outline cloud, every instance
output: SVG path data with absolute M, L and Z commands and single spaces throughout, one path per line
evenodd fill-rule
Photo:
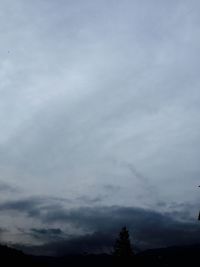
M 29 199 L 9 201 L 4 203 L 1 203 L 0 206 L 0 211 L 10 211 L 8 210 L 19 212 L 19 213 L 24 212 L 31 216 L 36 216 L 40 214 L 39 208 L 43 202 L 41 200 L 33 198 L 27 198 Z
M 30 230 L 25 233 L 24 234 L 28 235 L 34 239 L 38 240 L 36 241 L 41 241 L 43 243 L 48 243 L 57 241 L 57 242 L 66 238 L 66 234 L 59 228 L 31 228 Z
M 126 209 L 133 206 L 169 211 L 176 218 L 181 217 L 183 221 L 194 212 L 199 202 L 199 191 L 194 189 L 199 182 L 200 168 L 199 162 L 200 154 L 199 135 L 200 131 L 199 86 L 199 77 L 200 61 L 199 57 L 200 37 L 199 1 L 193 1 L 130 1 L 93 1 L 89 0 L 81 1 L 16 1 L 11 4 L 9 0 L 1 0 L 0 25 L 2 25 L 0 49 L 1 60 L 0 65 L 0 175 L 8 184 L 0 184 L 1 199 L 0 210 L 6 221 L 15 228 L 16 219 L 8 221 L 9 214 L 23 213 L 19 220 L 22 225 L 27 223 L 27 218 L 21 218 L 25 215 L 32 219 L 34 225 L 38 219 L 42 222 L 72 224 L 89 231 L 106 230 L 105 221 L 109 225 L 120 225 L 120 215 L 134 222 L 134 212 L 146 224 L 138 209 Z M 13 194 L 16 186 L 22 189 L 20 199 L 13 195 L 7 203 L 6 193 Z M 190 205 L 177 208 L 177 203 L 195 203 L 194 208 Z M 36 194 L 44 197 L 37 200 Z M 111 214 L 118 219 L 112 221 Z M 26 198 L 34 194 L 35 198 Z M 176 203 L 175 208 L 171 203 Z
M 118 186 L 127 185 L 117 205 L 130 205 L 138 199 L 126 198 L 128 190 L 133 197 L 137 192 L 149 199 L 146 185 L 136 189 L 121 166 L 115 166 L 108 161 L 116 159 L 120 162 L 133 162 L 137 175 L 132 176 L 132 180 L 148 177 L 148 189 L 157 187 L 165 199 L 173 198 L 177 201 L 186 197 L 191 199 L 195 197 L 188 185 L 191 181 L 195 184 L 198 180 L 199 168 L 197 160 L 199 156 L 198 142 L 199 136 L 198 116 L 199 112 L 198 105 L 199 94 L 198 85 L 198 61 L 196 57 L 199 45 L 197 3 L 190 4 L 180 2 L 160 4 L 153 0 L 153 4 L 127 1 L 117 5 L 112 1 L 108 4 L 104 1 L 92 3 L 88 1 L 75 3 L 69 2 L 60 4 L 46 3 L 28 4 L 23 1 L 10 6 L 3 0 L 1 24 L 5 26 L 2 48 L 7 51 L 11 44 L 16 43 L 10 54 L 2 52 L 3 60 L 1 68 L 4 74 L 1 80 L 4 84 L 0 100 L 2 129 L 0 136 L 1 170 L 6 179 L 15 181 L 31 194 L 33 190 L 41 195 L 46 192 L 57 197 L 66 193 L 76 198 L 81 194 L 86 196 L 90 185 L 109 183 Z M 115 193 L 109 199 L 111 206 L 117 201 Z M 12 14 L 14 9 L 16 16 L 10 17 L 9 24 L 7 15 Z M 173 189 L 168 182 L 168 178 L 173 180 Z M 100 195 L 99 189 L 97 188 L 93 195 Z M 184 180 L 179 190 L 180 180 Z M 188 194 L 180 193 L 188 190 Z
M 4 228 L 0 228 L 0 235 L 6 232 L 8 232 L 8 229 Z
M 44 225 L 48 225 L 49 228 L 44 227 L 40 228 L 35 227 L 25 231 L 32 238 L 40 240 L 43 244 L 41 247 L 34 247 L 35 254 L 43 250 L 46 254 L 51 248 L 57 253 L 75 253 L 87 251 L 91 252 L 104 251 L 111 251 L 113 242 L 121 228 L 125 225 L 128 227 L 133 245 L 137 248 L 143 249 L 167 246 L 176 245 L 184 245 L 198 243 L 199 239 L 200 227 L 197 218 L 188 218 L 187 207 L 183 205 L 183 210 L 178 212 L 160 212 L 134 207 L 121 207 L 117 206 L 107 207 L 100 206 L 90 207 L 83 207 L 67 209 L 60 205 L 47 205 L 46 200 L 39 200 L 29 199 L 26 204 L 24 200 L 0 205 L 0 210 L 14 210 L 19 213 L 25 213 L 29 216 L 38 220 Z M 54 227 L 54 225 L 59 226 L 61 227 Z
M 70 223 L 78 228 L 82 228 L 86 231 L 87 230 L 94 232 L 98 231 L 112 235 L 116 234 L 123 225 L 127 225 L 130 230 L 133 241 L 135 245 L 143 248 L 169 246 L 173 245 L 197 243 L 199 239 L 199 223 L 194 221 L 193 222 L 181 221 L 177 220 L 174 213 L 161 213 L 139 208 L 111 207 L 110 208 L 104 207 L 96 207 L 94 208 L 81 208 L 76 210 L 66 211 L 60 211 L 48 214 L 43 218 L 48 224 L 54 221 Z
M 41 215 L 44 210 L 48 211 L 48 210 L 60 208 L 62 205 L 63 199 L 47 197 L 29 197 L 27 198 L 20 199 L 18 200 L 6 201 L 0 204 L 0 212 L 10 212 L 23 213 L 28 216 L 34 218 L 40 218 Z
M 0 192 L 2 193 L 6 192 L 11 193 L 19 193 L 20 191 L 18 187 L 19 186 L 15 186 L 11 184 L 10 184 L 0 181 Z
M 104 252 L 109 253 L 112 251 L 114 242 L 122 226 L 127 225 L 129 230 L 133 246 L 135 250 L 152 248 L 176 245 L 186 245 L 198 243 L 200 237 L 199 233 L 200 227 L 198 223 L 194 223 L 180 222 L 173 219 L 171 215 L 161 214 L 151 211 L 134 208 L 125 208 L 115 207 L 108 209 L 104 208 L 100 209 L 98 208 L 91 210 L 83 209 L 79 211 L 77 216 L 77 211 L 72 212 L 65 216 L 54 218 L 56 220 L 65 220 L 65 222 L 71 222 L 80 227 L 93 229 L 93 233 L 89 234 L 84 234 L 80 236 L 74 236 L 72 235 L 65 239 L 61 240 L 57 239 L 56 241 L 44 244 L 40 246 L 35 246 L 31 248 L 27 247 L 23 247 L 25 251 L 31 251 L 37 254 L 54 255 L 74 254 L 87 252 L 88 253 L 102 253 Z M 45 230 L 45 234 L 49 232 Z
M 47 228 L 49 229 L 44 228 L 40 229 L 39 229 L 34 228 L 30 229 L 31 233 L 38 235 L 50 235 L 51 237 L 51 235 L 55 236 L 53 235 L 59 236 L 64 233 L 62 231 L 62 230 L 58 228 L 54 229 L 56 228 Z
M 87 196 L 82 196 L 80 197 L 79 197 L 76 199 L 79 203 L 92 205 L 90 204 L 96 204 L 102 201 L 103 196 L 99 196 L 94 198 L 91 198 Z

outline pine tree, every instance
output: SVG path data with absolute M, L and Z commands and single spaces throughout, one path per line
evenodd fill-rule
M 114 256 L 121 257 L 125 258 L 130 257 L 134 255 L 131 245 L 129 234 L 129 232 L 126 227 L 123 227 L 120 232 L 119 235 L 118 240 L 117 238 L 116 242 L 114 246 Z

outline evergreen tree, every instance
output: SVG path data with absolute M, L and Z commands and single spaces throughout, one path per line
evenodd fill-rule
M 114 246 L 114 256 L 121 257 L 125 258 L 130 257 L 134 255 L 131 245 L 129 234 L 129 232 L 126 227 L 123 227 L 121 230 Z

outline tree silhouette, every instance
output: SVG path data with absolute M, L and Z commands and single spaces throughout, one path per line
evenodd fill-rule
M 114 247 L 114 256 L 122 258 L 128 258 L 133 256 L 134 255 L 131 244 L 130 240 L 129 233 L 128 229 L 125 227 L 123 227 L 120 232 L 119 235 L 119 236 L 116 241 Z

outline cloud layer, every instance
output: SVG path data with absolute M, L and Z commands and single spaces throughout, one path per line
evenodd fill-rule
M 84 224 L 85 217 L 81 210 L 86 208 L 86 214 L 97 207 L 100 213 L 103 206 L 107 209 L 116 206 L 123 208 L 135 207 L 162 212 L 175 212 L 176 220 L 182 220 L 183 205 L 190 218 L 195 218 L 198 212 L 199 194 L 198 188 L 200 171 L 199 163 L 200 153 L 199 140 L 200 126 L 199 55 L 200 37 L 199 1 L 168 1 L 164 2 L 152 1 L 91 1 L 48 1 L 2 0 L 0 4 L 0 33 L 1 37 L 0 54 L 0 180 L 2 223 L 9 226 L 10 231 L 18 226 L 27 229 L 46 229 L 37 218 L 44 215 L 41 199 L 45 199 L 45 207 L 50 209 L 52 204 L 58 208 L 55 214 L 62 222 L 59 208 L 78 210 Z M 23 212 L 24 216 L 19 219 L 10 220 L 13 210 Z M 13 241 L 20 238 L 14 232 L 9 236 L 5 233 L 5 239 Z M 68 232 L 75 231 L 69 227 Z M 57 222 L 55 229 L 60 228 Z
M 171 211 L 165 212 L 161 212 L 145 209 L 133 207 L 121 207 L 117 206 L 107 207 L 103 206 L 85 207 L 66 209 L 63 205 L 59 205 L 50 199 L 41 199 L 36 201 L 35 199 L 25 199 L 27 200 L 5 203 L 0 206 L 0 212 L 12 212 L 15 216 L 20 218 L 24 216 L 28 220 L 38 222 L 37 227 L 30 228 L 30 224 L 25 228 L 16 228 L 15 236 L 23 235 L 27 237 L 21 243 L 26 243 L 25 247 L 16 239 L 13 245 L 29 253 L 52 255 L 60 256 L 59 255 L 79 253 L 112 253 L 113 245 L 120 229 L 125 225 L 128 227 L 135 250 L 176 245 L 185 245 L 194 244 L 199 242 L 199 223 L 189 216 L 186 205 L 179 214 Z M 6 229 L 2 229 L 0 232 L 8 237 L 11 233 Z

